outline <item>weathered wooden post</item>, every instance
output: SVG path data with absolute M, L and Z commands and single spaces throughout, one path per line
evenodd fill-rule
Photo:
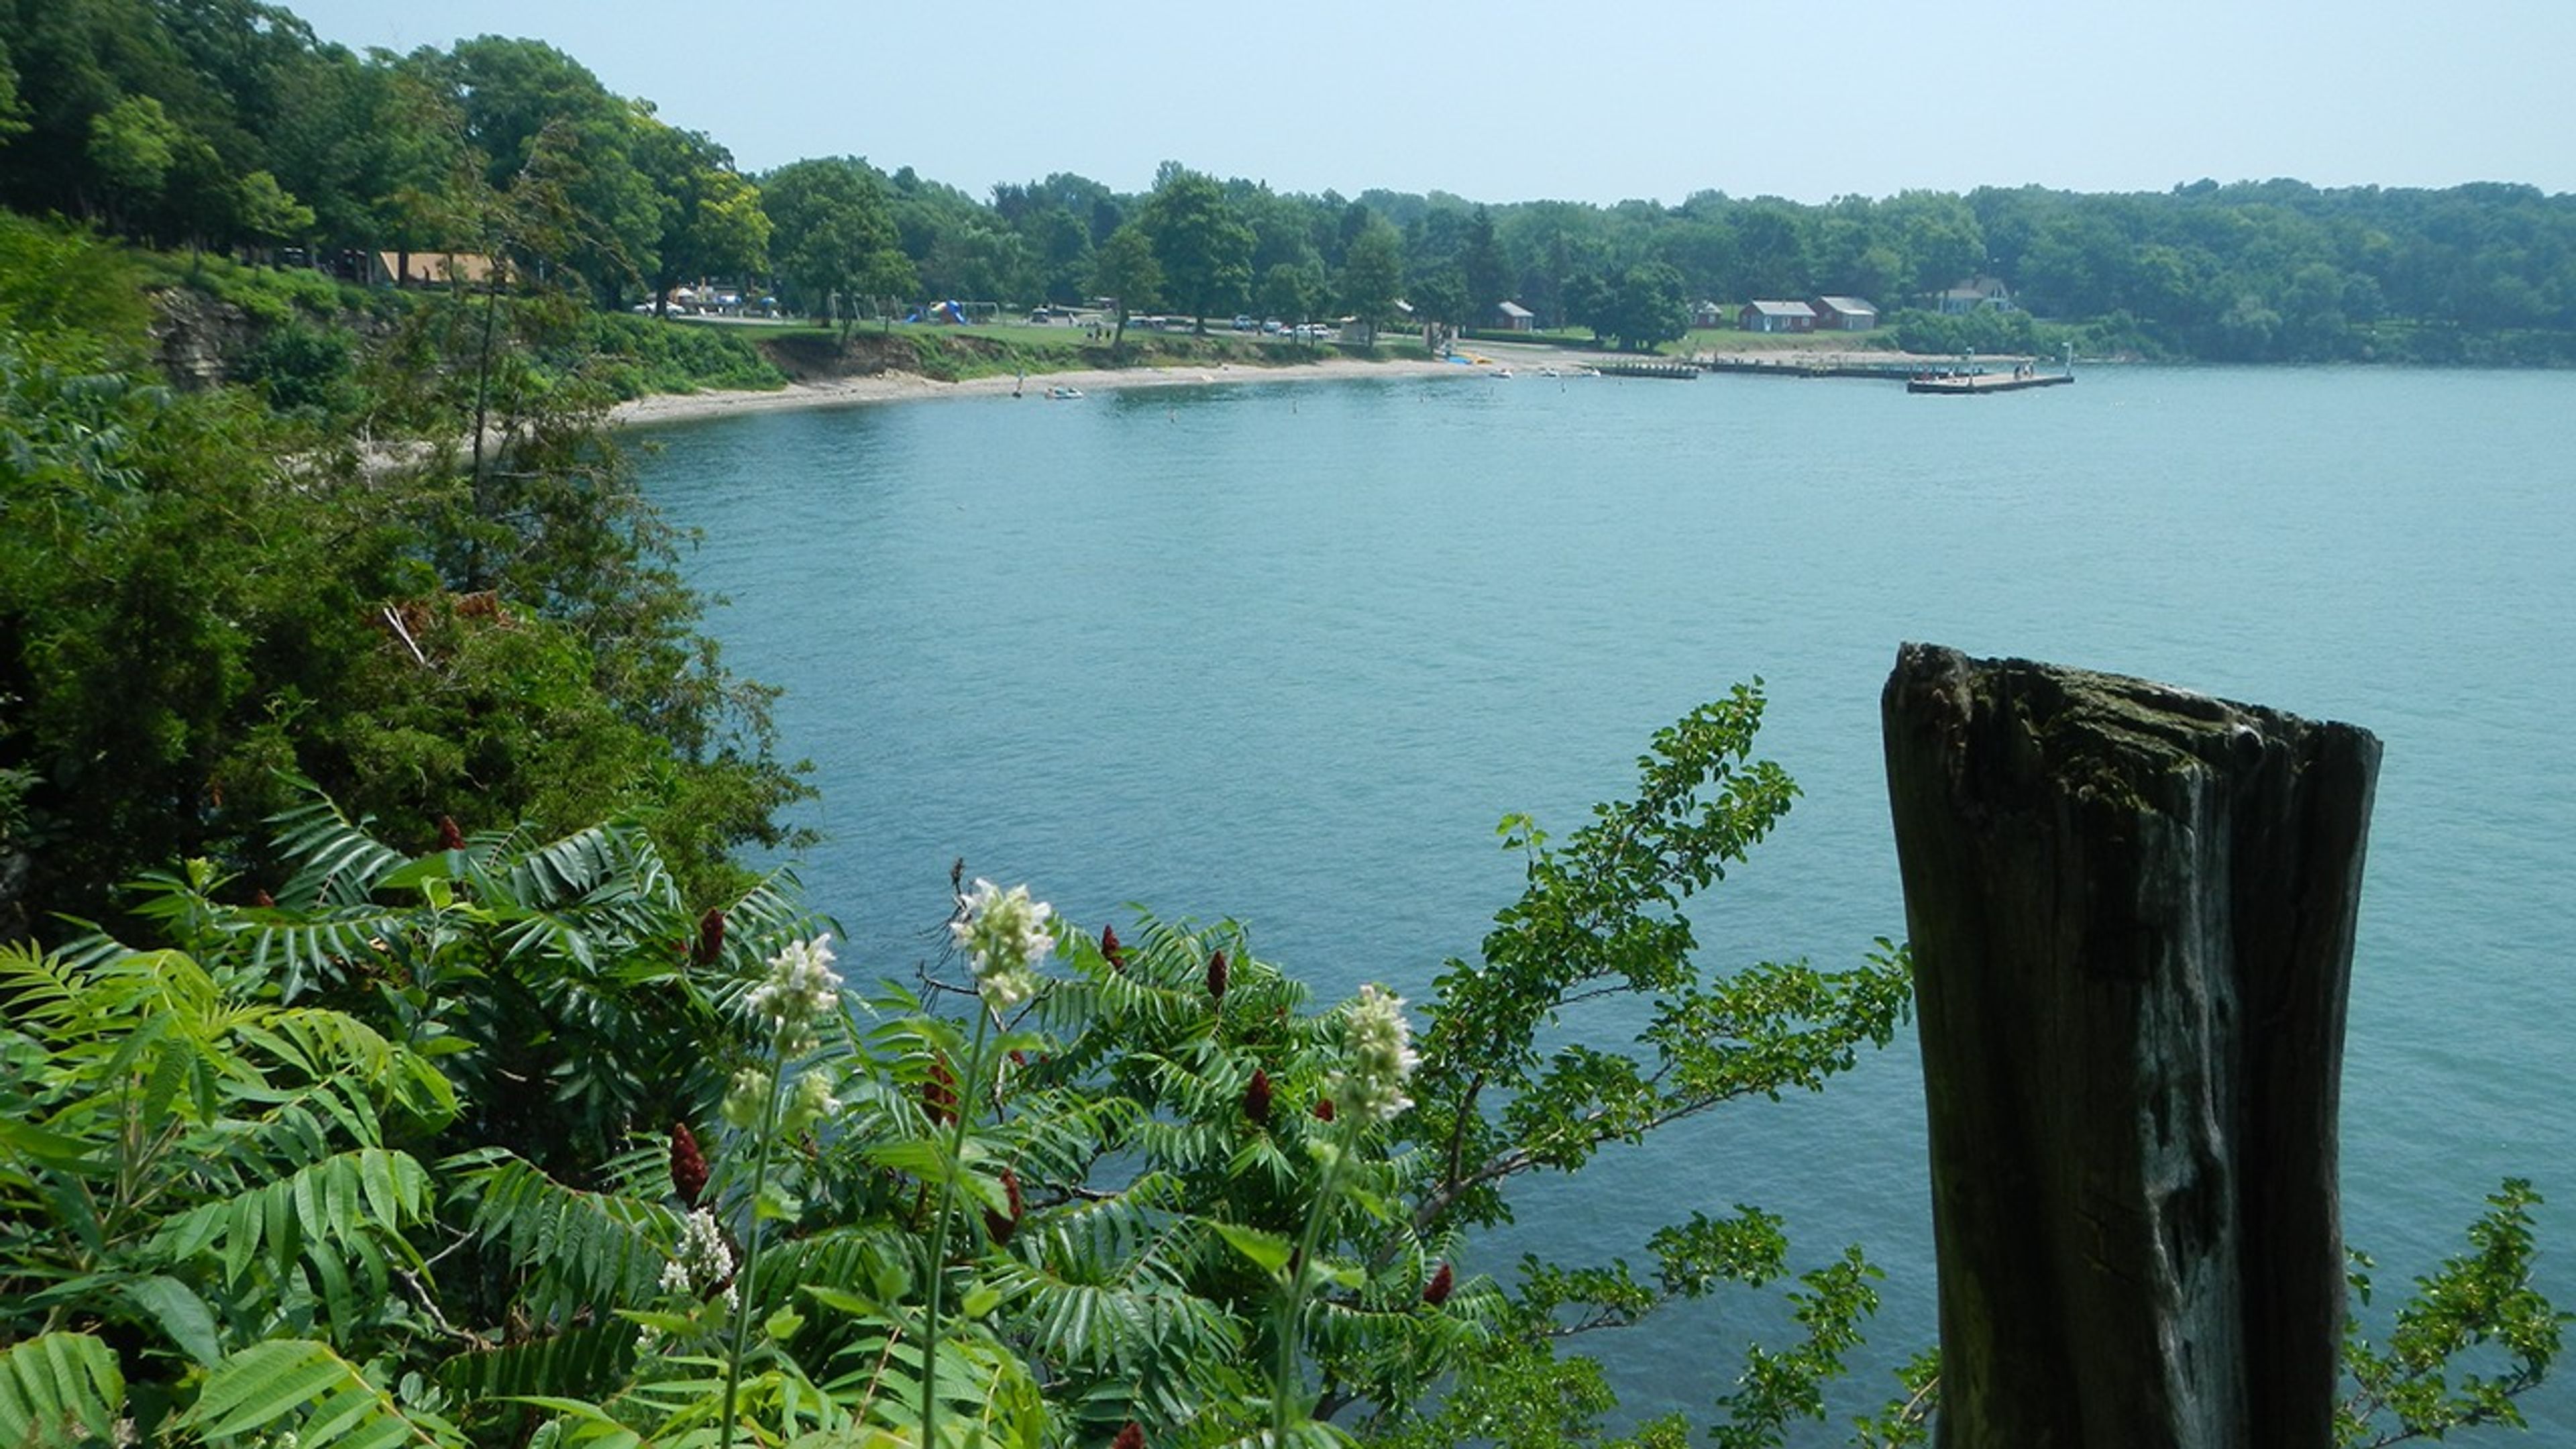
M 1906 644 L 1881 700 L 1891 801 L 1916 972 L 1930 1138 L 1942 1367 L 1938 1444 L 1948 1449 L 2329 1445 L 2345 1287 L 2336 1171 L 2339 1081 L 2354 923 L 2380 745 L 2370 733 L 2129 679 Z

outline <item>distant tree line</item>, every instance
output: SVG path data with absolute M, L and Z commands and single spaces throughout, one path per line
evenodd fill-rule
M 713 137 L 664 123 L 649 102 L 614 96 L 580 63 L 543 43 L 487 36 L 401 55 L 327 45 L 288 10 L 250 0 L 0 0 L 0 201 L 165 246 L 440 252 L 511 246 L 476 224 L 480 193 L 541 181 L 564 206 L 565 234 L 545 261 L 572 270 L 601 306 L 663 297 L 684 282 L 715 276 L 773 290 L 794 310 L 851 323 L 893 300 L 954 297 L 1023 305 L 1114 299 L 1125 313 L 1355 319 L 1368 326 L 1487 327 L 1507 299 L 1550 328 L 1587 327 L 1605 340 L 1644 346 L 1682 334 L 1696 304 L 1849 295 L 1874 301 L 1900 340 L 1932 350 L 2031 345 L 2031 316 L 2084 325 L 2087 343 L 2158 355 L 2246 361 L 2372 359 L 2576 362 L 2576 197 L 2497 183 L 2433 190 L 2200 181 L 2162 193 L 2088 195 L 2030 187 L 1841 198 L 1820 206 L 1702 191 L 1677 204 L 1541 201 L 1480 205 L 1446 193 L 1293 194 L 1168 163 L 1141 195 L 1068 173 L 993 185 L 988 197 L 853 157 L 812 158 L 750 176 Z M 1941 313 L 1939 293 L 1977 275 L 2003 281 L 2017 306 L 1973 321 Z

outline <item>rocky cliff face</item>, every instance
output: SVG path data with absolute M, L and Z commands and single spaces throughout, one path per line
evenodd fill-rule
M 242 308 L 186 287 L 169 287 L 155 296 L 155 321 L 151 330 L 156 360 L 173 385 L 189 390 L 201 390 L 234 380 L 234 369 L 260 334 L 259 326 Z

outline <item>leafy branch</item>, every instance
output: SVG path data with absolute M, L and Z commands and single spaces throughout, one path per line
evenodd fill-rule
M 2337 1412 L 2338 1440 L 2347 1445 L 2382 1446 L 2425 1437 L 2441 1439 L 2452 1429 L 2492 1424 L 2521 1427 L 2525 1422 L 2515 1399 L 2540 1385 L 2560 1351 L 2562 1328 L 2572 1315 L 2558 1311 L 2533 1284 L 2534 1239 L 2531 1209 L 2542 1201 L 2528 1180 L 2508 1177 L 2486 1200 L 2490 1208 L 2468 1228 L 2470 1252 L 2446 1259 L 2432 1274 L 2416 1279 L 2416 1294 L 2399 1311 L 2384 1347 L 2374 1348 L 2361 1333 L 2357 1319 L 2348 1323 L 2343 1359 L 2355 1388 Z M 2363 1306 L 2371 1300 L 2370 1259 L 2356 1252 L 2349 1282 Z M 2501 1372 L 2481 1373 L 2460 1367 L 2482 1354 L 2502 1359 Z

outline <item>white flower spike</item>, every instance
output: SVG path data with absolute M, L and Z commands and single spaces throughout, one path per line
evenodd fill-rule
M 1036 968 L 1055 948 L 1051 905 L 1031 900 L 1025 884 L 1003 891 L 988 880 L 978 878 L 972 890 L 958 897 L 962 917 L 951 924 L 952 938 L 967 955 L 980 994 L 992 1011 L 1005 1013 L 1033 996 L 1037 987 Z
M 1391 1119 L 1414 1105 L 1404 1090 L 1418 1063 L 1402 999 L 1374 983 L 1361 986 L 1359 997 L 1346 1010 L 1344 1030 L 1348 1064 L 1338 1078 L 1334 1095 L 1341 1110 L 1379 1121 Z

